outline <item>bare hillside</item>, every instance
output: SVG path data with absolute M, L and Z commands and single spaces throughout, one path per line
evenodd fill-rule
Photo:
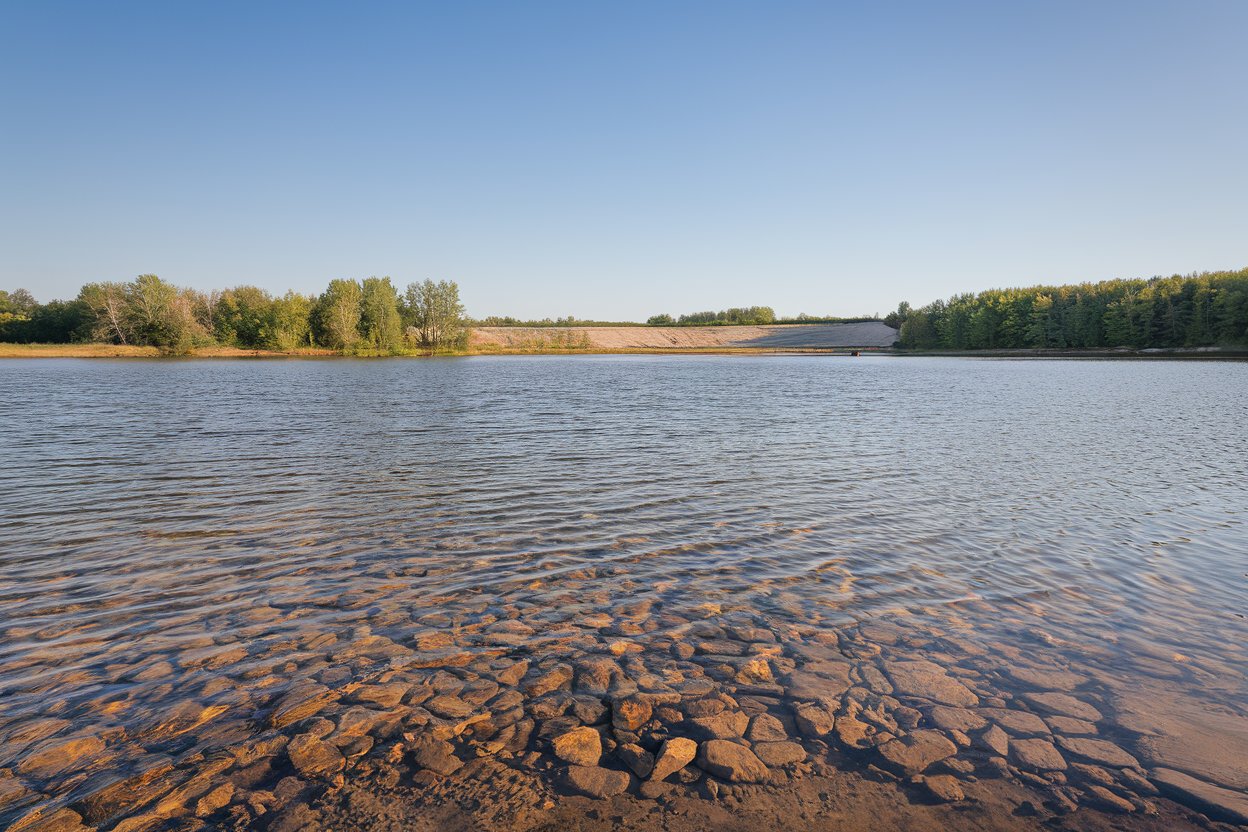
M 882 348 L 891 346 L 897 339 L 897 330 L 879 322 L 864 323 L 752 326 L 661 327 L 562 327 L 540 328 L 512 327 L 483 327 L 473 331 L 473 345 L 520 349 L 540 346 L 613 350 L 638 349 L 682 349 L 747 348 L 770 349 Z

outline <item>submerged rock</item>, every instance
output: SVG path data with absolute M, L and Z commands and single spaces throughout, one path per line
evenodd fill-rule
M 1056 771 L 1065 770 L 1067 765 L 1065 760 L 1051 742 L 1041 739 L 1015 739 L 1010 742 L 1010 754 L 1018 764 L 1023 767 L 1041 771 Z
M 1092 722 L 1098 721 L 1104 717 L 1096 708 L 1068 694 L 1056 692 L 1047 692 L 1043 693 L 1027 693 L 1022 695 L 1022 699 L 1031 705 L 1044 712 Z
M 947 675 L 946 671 L 938 665 L 925 660 L 888 661 L 883 666 L 897 694 L 928 700 L 940 704 L 965 708 L 979 704 L 979 698 L 962 683 Z
M 1107 741 L 1089 738 L 1057 737 L 1057 744 L 1064 750 L 1079 757 L 1108 766 L 1118 768 L 1139 768 L 1139 762 L 1136 758 L 1116 745 Z
M 1189 805 L 1195 806 L 1213 818 L 1239 824 L 1248 824 L 1248 795 L 1208 783 L 1181 772 L 1164 768 L 1157 768 L 1149 775 L 1161 792 Z
M 916 731 L 901 738 L 890 740 L 879 747 L 878 752 L 883 759 L 893 770 L 912 775 L 921 773 L 934 763 L 952 756 L 957 753 L 957 746 L 938 731 L 928 729 Z
M 730 782 L 763 782 L 768 778 L 769 772 L 765 764 L 749 749 L 742 745 L 726 740 L 713 739 L 702 744 L 699 750 L 698 765 L 705 771 Z

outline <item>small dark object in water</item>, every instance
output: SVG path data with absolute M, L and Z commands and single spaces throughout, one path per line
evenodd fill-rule
M 860 352 L 859 350 L 855 350 L 851 352 L 852 357 L 860 357 Z

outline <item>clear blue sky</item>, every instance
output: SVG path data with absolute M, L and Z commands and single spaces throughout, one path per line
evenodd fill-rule
M 1241 0 L 1022 2 L 473 2 L 469 3 L 75 2 L 3 0 L 0 11 L 0 288 L 29 287 L 40 300 L 72 296 L 83 282 L 154 272 L 174 282 L 205 289 L 246 283 L 318 293 L 330 278 L 391 275 L 399 285 L 425 277 L 457 279 L 471 313 L 628 319 L 733 305 L 770 304 L 782 314 L 886 312 L 903 298 L 917 304 L 965 290 L 1248 266 L 1248 2 Z

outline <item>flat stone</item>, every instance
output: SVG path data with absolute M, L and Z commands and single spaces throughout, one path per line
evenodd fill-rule
M 765 713 L 761 713 L 754 717 L 745 736 L 752 742 L 785 741 L 789 739 L 782 722 L 775 716 Z
M 235 789 L 233 783 L 225 783 L 208 792 L 207 794 L 200 798 L 195 807 L 195 816 L 202 818 L 208 816 L 228 805 L 233 797 Z
M 965 798 L 965 794 L 956 778 L 950 775 L 935 775 L 922 778 L 922 785 L 930 796 L 937 801 L 947 803 L 960 801 Z
M 1148 766 L 1180 771 L 1225 788 L 1248 793 L 1248 718 L 1209 706 L 1207 702 L 1190 697 L 1146 690 L 1126 693 L 1115 698 L 1115 721 L 1128 731 L 1142 735 L 1134 743 L 1135 754 Z
M 1017 763 L 1023 767 L 1041 771 L 1058 771 L 1066 769 L 1067 765 L 1065 760 L 1053 744 L 1046 740 L 1040 739 L 1015 739 L 1010 742 L 1010 752 Z
M 896 694 L 923 699 L 940 704 L 965 708 L 977 705 L 979 701 L 977 696 L 960 682 L 949 676 L 943 668 L 931 662 L 921 660 L 885 662 L 883 668 L 891 682 Z
M 93 792 L 71 806 L 88 824 L 99 825 L 123 814 L 132 812 L 161 796 L 176 785 L 177 780 L 169 776 L 175 770 L 170 762 L 162 761 L 133 776 L 110 784 Z M 5 783 L 16 781 L 0 780 L 0 792 Z M 0 798 L 0 807 L 5 803 Z
M 345 767 L 345 760 L 337 747 L 310 733 L 305 733 L 294 737 L 287 746 L 287 753 L 292 764 L 303 776 L 313 778 L 335 773 Z
M 471 715 L 475 710 L 473 706 L 458 697 L 450 695 L 438 695 L 423 703 L 423 707 L 435 715 L 447 719 L 462 719 Z
M 21 759 L 16 768 L 18 773 L 39 778 L 50 778 L 55 777 L 70 769 L 87 764 L 91 758 L 105 750 L 105 743 L 97 737 L 88 736 L 66 739 L 55 739 L 41 745 Z
M 300 686 L 286 693 L 274 707 L 269 717 L 270 727 L 281 728 L 300 721 L 319 712 L 339 698 L 338 694 L 321 685 L 310 684 Z
M 1128 814 L 1135 811 L 1134 805 L 1129 801 L 1113 793 L 1103 786 L 1097 785 L 1086 785 L 1086 792 L 1091 798 L 1090 802 L 1098 808 L 1115 813 Z
M 945 730 L 955 730 L 965 732 L 972 732 L 986 727 L 989 721 L 977 712 L 963 708 L 938 705 L 931 708 L 928 718 L 935 727 Z
M 597 767 L 602 754 L 601 736 L 597 730 L 589 727 L 580 727 L 554 738 L 552 745 L 555 756 L 575 766 Z
M 414 762 L 421 768 L 443 776 L 449 776 L 459 770 L 463 764 L 454 754 L 454 746 L 448 742 L 436 739 L 431 736 L 425 735 L 420 737 L 412 744 L 411 755 Z
M 1099 733 L 1096 726 L 1092 723 L 1084 720 L 1061 716 L 1048 716 L 1045 720 L 1055 734 L 1074 736 L 1094 736 Z
M 24 832 L 86 832 L 90 827 L 83 826 L 80 815 L 68 808 L 61 808 L 44 815 L 42 811 L 36 810 L 38 814 L 33 816 L 29 814 L 8 828 L 13 832 L 20 830 Z
M 650 776 L 655 766 L 655 755 L 638 745 L 629 743 L 619 746 L 614 752 L 638 778 L 644 779 Z
M 878 752 L 885 762 L 893 769 L 911 775 L 921 773 L 934 763 L 957 754 L 957 746 L 939 731 L 926 729 L 916 731 L 905 736 L 888 741 L 879 747 Z
M 834 713 L 827 704 L 798 704 L 794 710 L 794 717 L 798 730 L 802 735 L 812 738 L 820 738 L 834 731 L 836 719 Z
M 1009 737 L 998 725 L 991 725 L 984 731 L 978 734 L 973 741 L 974 745 L 1001 757 L 1007 756 L 1009 745 Z
M 628 773 L 595 766 L 580 766 L 572 765 L 565 771 L 564 780 L 567 786 L 579 793 L 593 798 L 602 799 L 623 793 L 627 790 L 630 782 Z
M 383 708 L 393 708 L 399 705 L 412 686 L 406 683 L 391 683 L 387 684 L 374 684 L 362 685 L 351 693 L 354 701 L 370 704 L 376 704 Z
M 1022 695 L 1022 699 L 1039 710 L 1049 713 L 1094 722 L 1098 721 L 1104 717 L 1096 708 L 1068 694 L 1057 692 L 1047 692 L 1043 693 L 1027 693 Z
M 984 708 L 979 712 L 986 717 L 1001 726 L 1005 731 L 1014 736 L 1025 736 L 1032 735 L 1047 736 L 1051 733 L 1048 725 L 1037 715 L 1029 712 L 1011 709 L 999 708 Z
M 750 718 L 745 713 L 738 711 L 724 711 L 713 716 L 696 718 L 689 721 L 698 733 L 704 737 L 714 739 L 730 739 L 743 737 L 750 723 Z
M 1115 768 L 1137 768 L 1141 765 L 1136 758 L 1116 745 L 1107 741 L 1097 739 L 1059 736 L 1056 743 L 1064 750 L 1078 757 Z
M 783 686 L 789 697 L 799 701 L 831 701 L 837 699 L 851 687 L 847 669 L 845 678 L 835 678 L 799 670 L 788 674 L 783 680 Z
M 650 780 L 659 781 L 682 769 L 695 759 L 698 751 L 698 744 L 694 741 L 686 738 L 674 737 L 665 741 L 660 748 L 650 775 Z
M 755 743 L 753 750 L 757 757 L 768 766 L 780 766 L 791 763 L 802 762 L 806 757 L 806 751 L 800 744 L 790 741 Z
M 524 685 L 525 693 L 531 697 L 537 697 L 570 686 L 574 675 L 573 667 L 565 664 L 560 664 L 555 666 L 550 670 L 538 676 Z
M 1213 819 L 1248 825 L 1248 794 L 1219 787 L 1181 772 L 1164 768 L 1157 768 L 1150 773 L 1150 779 L 1162 792 L 1187 805 L 1196 807 Z
M 866 749 L 872 745 L 871 732 L 870 726 L 855 717 L 843 714 L 837 717 L 835 723 L 835 732 L 841 743 L 850 748 Z
M 699 750 L 698 765 L 705 771 L 730 782 L 763 782 L 768 778 L 769 772 L 766 766 L 749 748 L 727 740 L 713 739 L 702 744 Z
M 1087 681 L 1086 677 L 1071 672 L 1058 669 L 1007 667 L 1005 672 L 1015 680 L 1039 689 L 1047 690 L 1070 691 Z

